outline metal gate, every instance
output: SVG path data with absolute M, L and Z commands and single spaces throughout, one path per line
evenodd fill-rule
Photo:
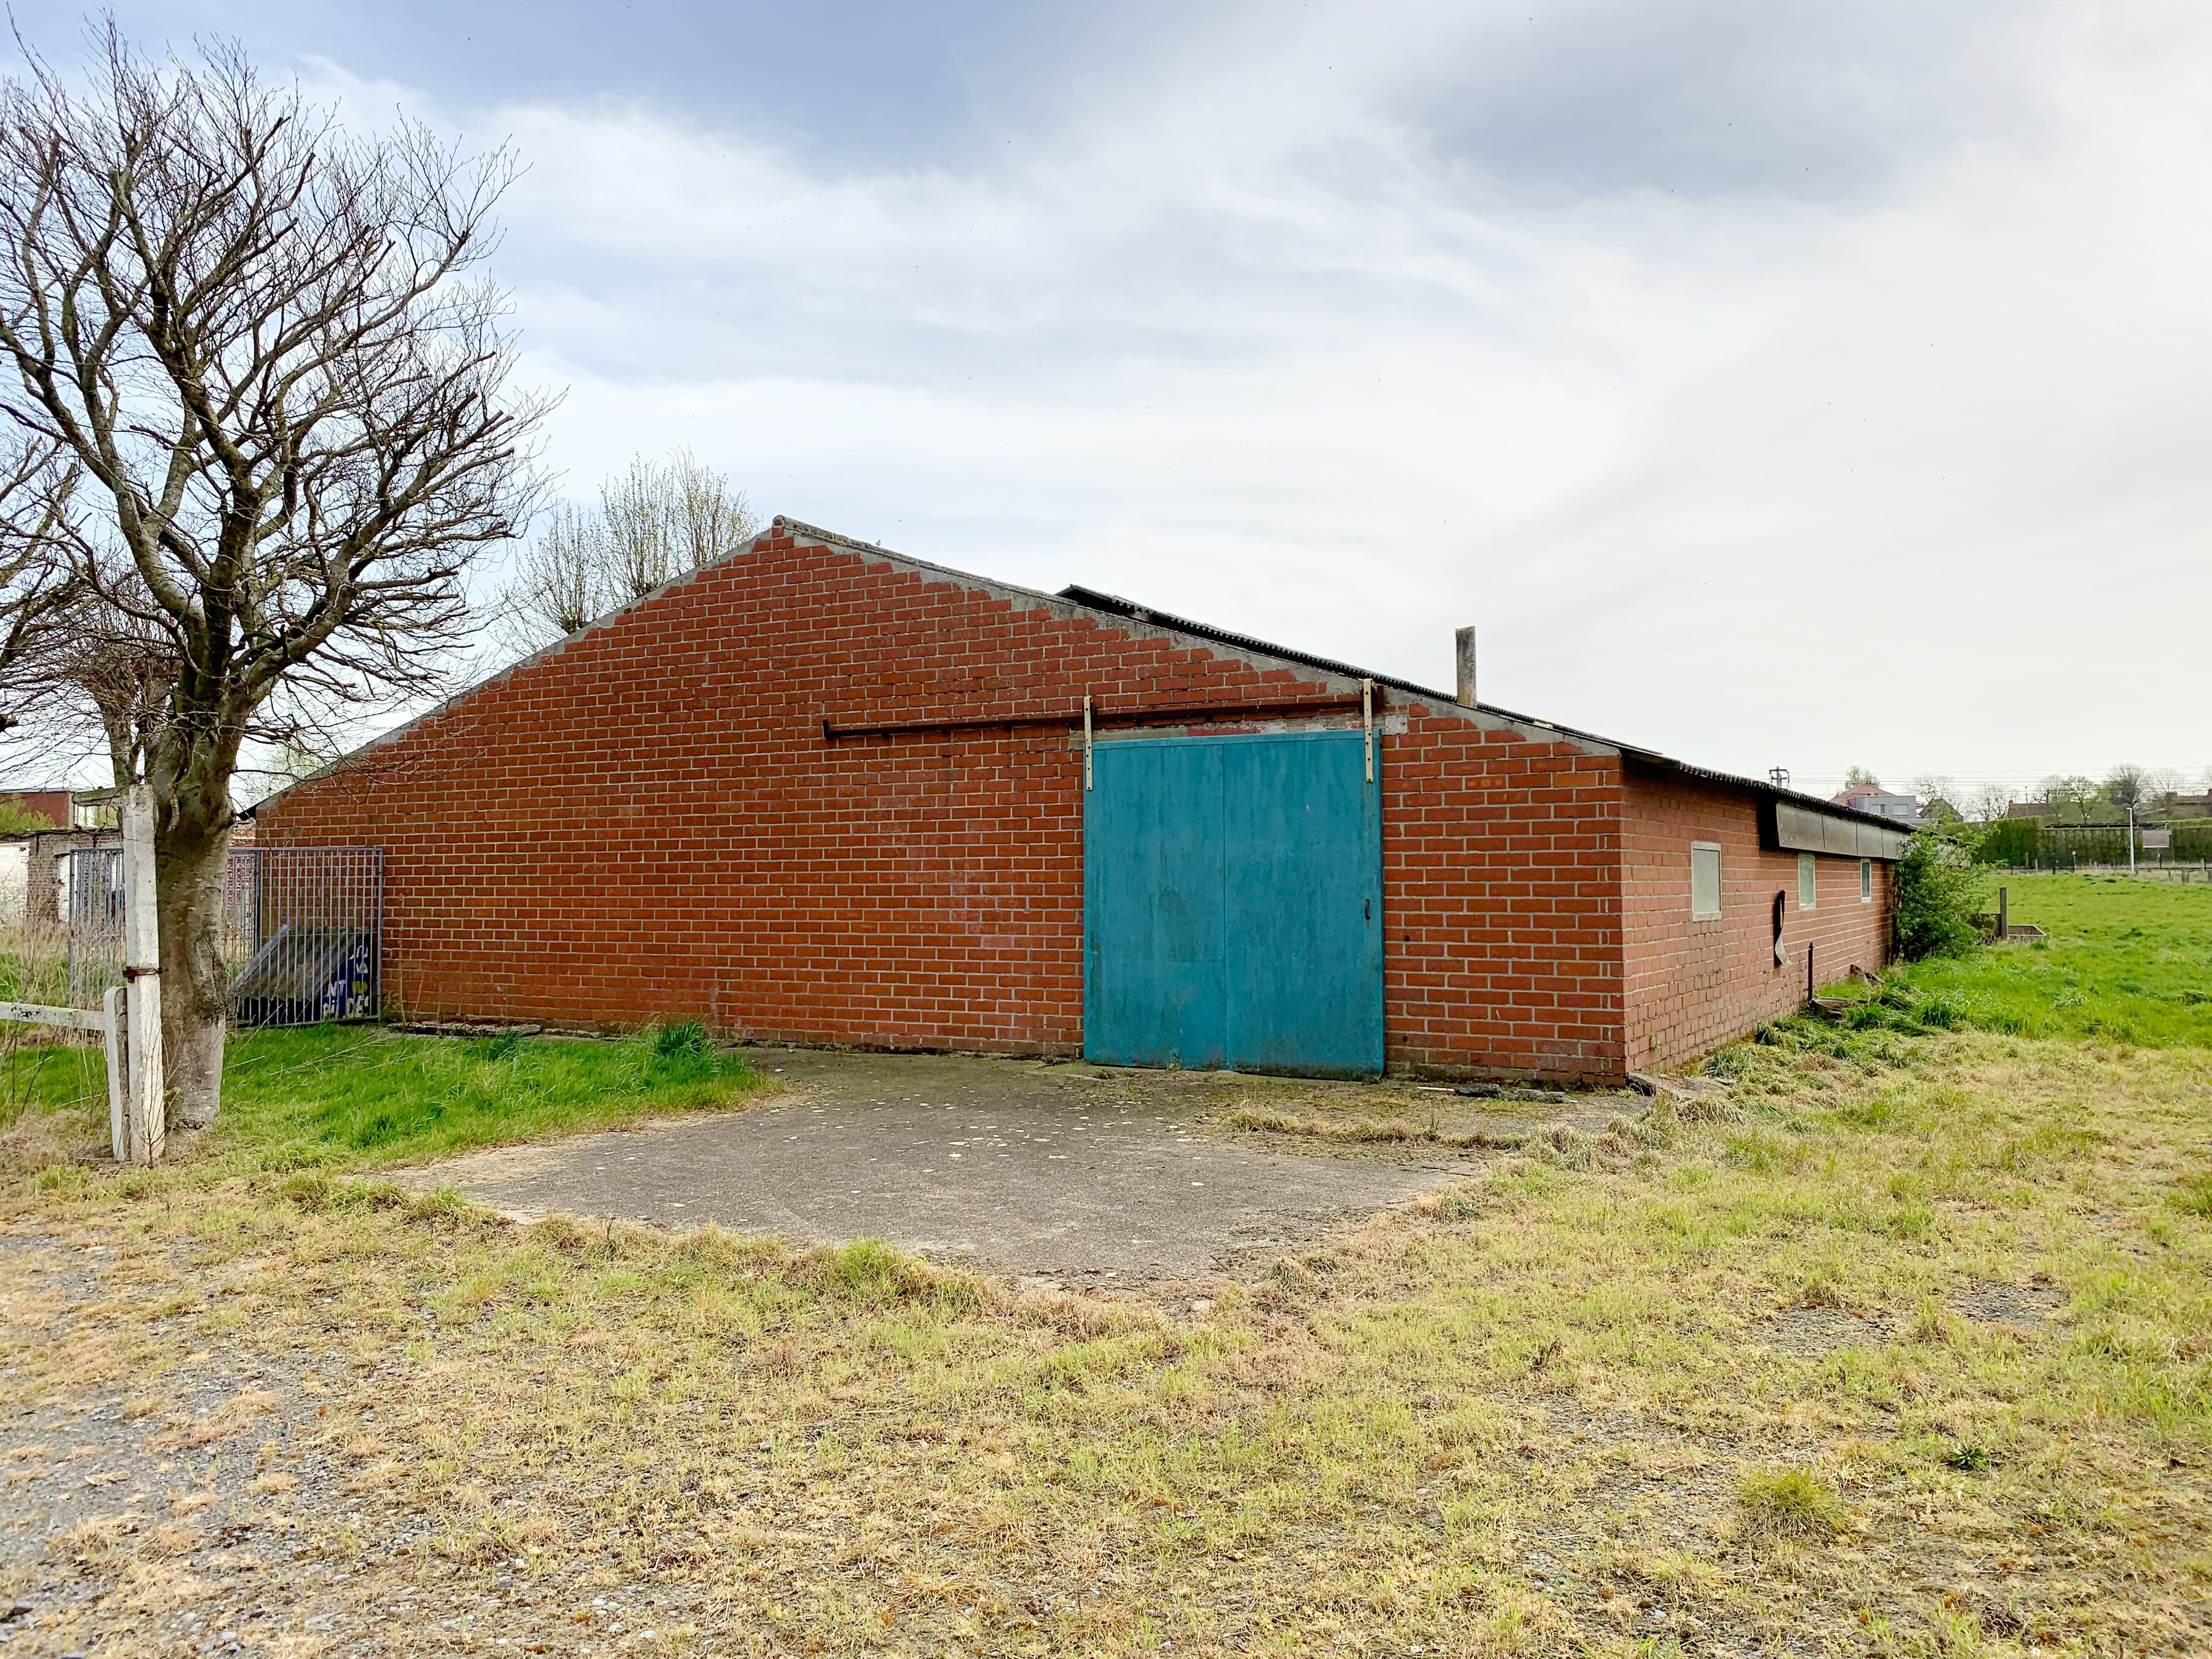
M 331 1019 L 374 1017 L 380 1010 L 384 882 L 383 848 L 242 848 L 231 850 L 227 862 L 221 947 L 229 975 L 232 1021 L 241 1025 L 301 1024 Z M 69 878 L 69 963 L 71 1002 L 94 1007 L 107 987 L 120 982 L 123 960 L 122 853 L 118 847 L 73 850 Z
M 1364 734 L 1335 732 L 1115 741 L 1097 747 L 1093 787 L 1085 798 L 1085 1055 L 1097 1062 L 1347 1076 L 1379 1075 L 1384 1060 L 1379 788 L 1367 778 Z
M 85 1009 L 98 1007 L 106 989 L 122 983 L 125 924 L 122 848 L 115 846 L 71 849 L 67 856 L 64 908 L 67 933 L 69 995 L 71 1006 Z

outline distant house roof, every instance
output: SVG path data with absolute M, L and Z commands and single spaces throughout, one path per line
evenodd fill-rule
M 1852 787 L 1832 798 L 1832 805 L 1896 822 L 1905 819 L 1916 823 L 1921 820 L 1921 804 L 1916 796 L 1889 791 L 1878 785 L 1862 785 Z

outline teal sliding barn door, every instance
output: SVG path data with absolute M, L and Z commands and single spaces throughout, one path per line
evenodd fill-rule
M 1085 1057 L 1101 1063 L 1353 1076 L 1378 1075 L 1384 1065 L 1379 789 L 1366 780 L 1364 740 L 1358 732 L 1117 741 L 1097 744 L 1085 818 Z

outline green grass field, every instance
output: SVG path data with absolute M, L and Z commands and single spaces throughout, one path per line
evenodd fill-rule
M 2008 875 L 2011 921 L 2045 928 L 2047 940 L 1991 947 L 1961 958 L 1929 960 L 1888 975 L 1886 990 L 1851 1012 L 1851 1024 L 1920 1031 L 1974 1029 L 2024 1036 L 2104 1039 L 2153 1047 L 2212 1047 L 2212 888 L 2087 875 Z M 1863 995 L 1849 986 L 1832 988 L 1840 995 Z
M 647 1115 L 732 1104 L 758 1085 L 743 1060 L 713 1050 L 696 1027 L 679 1026 L 611 1042 L 510 1036 L 471 1042 L 408 1036 L 374 1027 L 331 1025 L 240 1033 L 228 1045 L 222 1116 L 203 1156 L 228 1171 L 314 1167 L 363 1169 L 422 1161 L 487 1145 L 628 1125 Z M 0 1127 L 28 1111 L 74 1122 L 84 1139 L 105 1144 L 105 1065 L 97 1048 L 38 1047 L 0 1058 Z

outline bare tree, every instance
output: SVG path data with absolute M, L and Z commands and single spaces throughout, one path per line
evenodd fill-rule
M 577 631 L 614 606 L 603 521 L 598 514 L 568 502 L 558 503 L 547 515 L 535 539 L 523 554 L 519 581 L 507 595 L 507 604 L 522 627 L 518 644 L 531 649 L 549 635 L 555 639 Z
M 1965 793 L 1955 780 L 1947 775 L 1923 775 L 1914 780 L 1913 791 L 1922 799 L 1923 815 L 1937 822 L 1955 822 L 1965 817 L 1961 804 L 1966 800 Z
M 1988 823 L 2005 817 L 2012 801 L 2011 789 L 2006 786 L 1992 783 L 1985 783 L 1977 787 L 1972 794 L 1970 816 L 1977 822 Z
M 211 1121 L 219 1104 L 226 990 L 217 930 L 240 744 L 274 711 L 420 693 L 469 623 L 461 577 L 482 545 L 510 538 L 530 507 L 529 437 L 542 406 L 508 397 L 503 295 L 477 274 L 492 246 L 490 212 L 512 173 L 504 154 L 467 161 L 412 123 L 378 138 L 355 138 L 291 92 L 267 87 L 234 46 L 156 65 L 135 55 L 110 25 L 82 96 L 40 62 L 0 89 L 0 358 L 17 372 L 0 410 L 82 475 L 87 545 L 72 554 L 72 577 L 154 634 L 174 669 L 143 760 L 155 796 L 166 1048 L 174 1112 L 186 1126 Z M 119 555 L 135 580 L 116 580 L 107 553 Z
M 2105 799 L 2112 807 L 2124 813 L 2133 812 L 2138 815 L 2150 808 L 2159 790 L 2159 776 L 2148 769 L 2133 763 L 2124 763 L 2110 769 L 2100 788 Z
M 724 557 L 742 544 L 750 543 L 758 532 L 759 522 L 744 494 L 733 489 L 726 475 L 698 461 L 688 450 L 677 451 L 667 471 L 670 483 L 678 501 L 682 536 L 680 551 L 690 568 L 697 569 Z
M 105 558 L 98 582 L 88 582 L 67 616 L 67 637 L 53 655 L 58 718 L 50 721 L 58 737 L 66 738 L 73 730 L 94 732 L 107 757 L 111 781 L 118 788 L 143 780 L 157 731 L 166 720 L 179 669 L 170 633 L 151 620 L 152 599 L 128 559 Z M 120 602 L 102 597 L 103 593 L 120 595 Z
M 1845 791 L 1863 787 L 1876 788 L 1881 787 L 1881 780 L 1870 769 L 1854 765 L 1848 769 L 1844 782 Z
M 0 732 L 12 733 L 11 752 L 70 767 L 82 759 L 88 747 L 106 750 L 114 783 L 125 784 L 140 778 L 151 732 L 161 719 L 176 672 L 165 635 L 143 619 L 149 599 L 127 556 L 103 552 L 81 514 L 82 468 L 63 464 L 56 447 L 16 429 L 14 465 L 0 491 Z M 118 606 L 100 593 L 129 590 L 131 604 Z
M 587 623 L 643 595 L 686 571 L 714 562 L 751 538 L 758 528 L 745 496 L 732 487 L 727 476 L 681 449 L 661 465 L 637 456 L 624 472 L 604 482 L 597 510 L 564 502 L 552 511 L 524 557 L 518 581 L 507 594 L 508 606 L 521 625 L 517 644 L 526 649 L 576 631 Z
M 2052 775 L 2041 780 L 2031 798 L 2045 807 L 2045 817 L 2054 823 L 2078 823 L 2086 819 L 2091 807 L 2099 799 L 2098 785 L 2092 779 L 2077 775 Z
M 664 465 L 635 458 L 625 474 L 602 485 L 602 512 L 611 569 L 624 601 L 638 598 L 682 574 L 720 559 L 752 535 L 757 525 L 744 496 L 732 489 L 726 475 L 699 462 L 689 451 L 678 450 Z

